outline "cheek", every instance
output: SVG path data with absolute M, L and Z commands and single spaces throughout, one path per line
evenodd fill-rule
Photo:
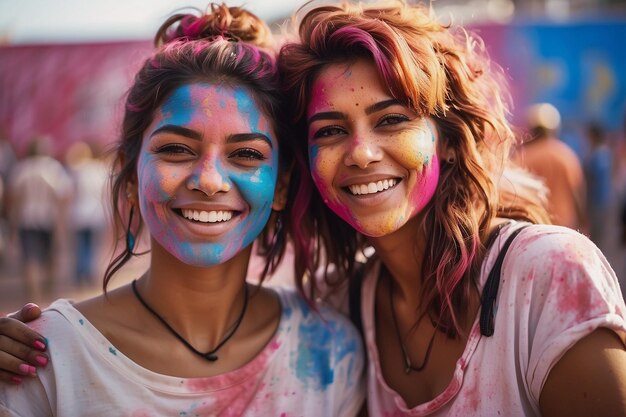
M 252 173 L 234 173 L 230 175 L 231 179 L 235 183 L 245 199 L 253 209 L 265 209 L 272 205 L 276 183 L 276 167 L 268 165 L 259 168 Z
M 427 132 L 406 132 L 398 135 L 395 142 L 394 147 L 397 151 L 396 156 L 403 162 L 406 167 L 419 170 L 426 169 L 436 157 L 436 144 L 435 139 L 430 130 Z
M 140 198 L 142 197 L 147 201 L 156 203 L 166 201 L 170 199 L 174 193 L 178 182 L 179 174 L 175 168 L 152 163 L 148 161 L 143 163 L 140 159 L 138 166 L 138 184 L 140 192 Z
M 323 196 L 327 196 L 331 192 L 338 153 L 325 148 L 321 149 L 315 145 L 311 145 L 309 148 L 309 161 L 311 169 L 311 174 L 318 189 Z
M 426 132 L 421 132 L 416 135 L 415 132 L 402 134 L 398 136 L 396 149 L 401 150 L 396 156 L 398 159 L 403 161 L 403 165 L 410 169 L 414 174 L 409 187 L 410 193 L 408 201 L 410 205 L 412 213 L 419 212 L 428 204 L 435 192 L 439 179 L 439 161 L 436 154 L 436 140 L 430 129 Z

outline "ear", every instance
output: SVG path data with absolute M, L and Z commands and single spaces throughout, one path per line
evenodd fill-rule
M 136 182 L 134 181 L 129 181 L 127 184 L 126 188 L 126 192 L 127 200 L 130 205 L 136 205 L 138 202 L 138 187 Z
M 291 168 L 286 170 L 285 170 L 280 173 L 278 177 L 274 195 L 274 199 L 272 205 L 272 210 L 277 211 L 281 211 L 285 208 L 287 201 L 288 189 L 290 180 Z

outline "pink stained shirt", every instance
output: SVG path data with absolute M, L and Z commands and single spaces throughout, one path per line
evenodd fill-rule
M 464 352 L 457 362 L 453 377 L 446 389 L 432 400 L 409 409 L 401 396 L 388 386 L 383 377 L 375 341 L 374 302 L 380 264 L 374 265 L 363 284 L 362 313 L 368 358 L 368 407 L 370 416 L 385 417 L 418 416 L 540 416 L 539 397 L 550 370 L 568 349 L 600 326 L 626 332 L 626 309 L 616 276 L 605 258 L 593 243 L 584 236 L 568 228 L 546 225 L 534 225 L 521 232 L 510 247 L 504 262 L 496 307 L 495 332 L 491 337 L 481 336 L 477 319 L 474 324 Z M 504 228 L 484 261 L 479 279 L 481 289 L 501 247 L 509 234 L 523 223 L 514 222 Z

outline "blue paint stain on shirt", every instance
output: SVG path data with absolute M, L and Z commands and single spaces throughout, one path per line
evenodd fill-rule
M 302 323 L 299 325 L 298 332 L 299 347 L 295 365 L 296 376 L 305 383 L 310 382 L 314 384 L 316 389 L 325 390 L 334 380 L 334 373 L 332 366 L 336 359 L 333 354 L 333 350 L 336 340 L 333 330 L 336 324 L 335 322 L 326 322 L 318 315 L 313 313 L 303 299 L 298 298 L 299 306 L 303 316 Z
M 117 352 L 115 348 L 111 347 L 109 347 L 109 352 L 114 355 L 117 355 Z
M 82 325 L 84 325 L 84 320 L 83 319 L 79 319 L 79 323 Z

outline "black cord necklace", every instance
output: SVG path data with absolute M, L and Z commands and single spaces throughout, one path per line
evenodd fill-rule
M 389 286 L 389 302 L 396 335 L 402 351 L 404 362 L 404 370 L 405 374 L 409 374 L 413 371 L 418 372 L 422 371 L 426 366 L 428 362 L 437 331 L 437 327 L 435 327 L 422 362 L 419 366 L 414 366 L 411 361 L 404 343 L 405 338 L 402 338 L 395 312 L 395 309 L 393 299 L 393 278 L 388 274 Z
M 177 338 L 190 350 L 197 355 L 209 361 L 213 362 L 218 360 L 217 352 L 235 333 L 242 321 L 248 306 L 248 288 L 247 283 L 244 287 L 244 303 L 239 316 L 236 321 L 231 327 L 230 331 L 225 336 L 218 344 L 215 348 L 207 352 L 203 352 L 199 351 L 195 348 L 177 332 L 154 310 L 150 307 L 140 295 L 136 286 L 136 280 L 132 280 L 132 288 L 135 296 L 145 309 L 149 312 L 156 318 Z

